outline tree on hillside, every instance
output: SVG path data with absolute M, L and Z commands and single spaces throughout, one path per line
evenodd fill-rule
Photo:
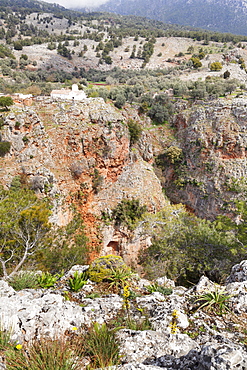
M 242 259 L 246 259 L 247 251 L 247 202 L 242 200 L 236 201 L 235 218 L 236 222 L 227 217 L 223 216 L 218 216 L 216 221 L 217 229 L 223 232 L 230 232 L 234 235 L 235 245 L 236 243 L 236 248 L 240 248 L 242 255 Z M 245 189 L 243 193 L 245 195 Z
M 126 100 L 124 94 L 120 93 L 118 94 L 117 94 L 116 98 L 115 103 L 114 103 L 117 108 L 121 109 L 124 105 L 126 102 Z
M 73 207 L 73 218 L 66 226 L 54 228 L 51 231 L 48 235 L 53 241 L 50 243 L 46 243 L 46 245 L 40 249 L 35 257 L 35 264 L 37 268 L 43 271 L 46 270 L 53 274 L 60 273 L 64 270 L 68 270 L 76 264 L 84 265 L 89 263 L 90 257 L 88 246 L 88 239 L 85 233 L 83 221 L 81 216 Z
M 199 68 L 203 65 L 202 64 L 199 58 L 195 57 L 191 57 L 193 58 L 190 58 L 190 60 L 192 63 L 194 68 L 198 69 Z
M 219 62 L 213 62 L 212 64 L 211 62 L 210 69 L 212 71 L 220 71 L 222 68 L 222 64 Z
M 230 76 L 230 72 L 227 70 L 226 70 L 223 75 L 224 80 L 225 79 L 228 79 Z
M 4 107 L 6 110 L 10 110 L 9 109 L 8 107 L 12 105 L 13 105 L 13 99 L 11 97 L 5 96 L 1 96 L 0 99 L 0 107 Z
M 19 41 L 15 41 L 14 44 L 14 49 L 17 50 L 22 50 L 23 48 L 22 43 Z
M 50 212 L 45 202 L 38 199 L 34 193 L 26 189 L 12 190 L 6 190 L 0 187 L 0 264 L 4 278 L 7 279 L 14 275 L 23 265 L 25 263 L 29 256 L 33 255 L 43 244 L 45 236 L 50 229 L 50 225 L 48 219 Z

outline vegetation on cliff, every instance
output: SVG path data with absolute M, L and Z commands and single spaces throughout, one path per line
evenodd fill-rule
M 149 278 L 156 278 L 163 275 L 163 274 L 181 284 L 187 284 L 196 283 L 201 275 L 207 275 L 212 281 L 221 282 L 227 275 L 232 265 L 246 256 L 246 246 L 245 235 L 246 221 L 243 215 L 246 215 L 246 204 L 241 202 L 242 213 L 238 207 L 239 212 L 235 211 L 241 216 L 242 221 L 238 226 L 229 218 L 220 216 L 213 222 L 199 218 L 190 213 L 181 205 L 172 206 L 168 207 L 158 215 L 146 220 L 147 233 L 153 237 L 151 246 L 142 250 L 140 254 L 140 262 Z
M 52 226 L 49 222 L 49 217 L 51 214 L 51 205 L 48 198 L 39 199 L 34 192 L 26 188 L 14 188 L 6 190 L 1 186 L 0 191 L 0 265 L 1 274 L 6 279 L 13 277 L 24 266 L 35 266 L 54 273 L 67 269 L 76 263 L 86 263 L 88 256 L 86 247 L 87 239 L 84 233 L 81 217 L 75 216 L 69 224 L 65 228 Z
M 19 270 L 29 257 L 35 253 L 38 248 L 41 248 L 45 236 L 49 230 L 50 227 L 48 219 L 50 212 L 45 203 L 46 202 L 41 201 L 31 192 L 26 190 L 12 191 L 11 190 L 7 191 L 1 188 L 0 199 L 0 217 L 1 221 L 0 226 L 0 240 L 1 250 L 0 258 L 1 268 L 4 278 L 8 278 L 15 274 Z

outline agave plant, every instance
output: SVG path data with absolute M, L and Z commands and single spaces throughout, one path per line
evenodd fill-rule
M 201 304 L 198 309 L 206 308 L 208 310 L 214 310 L 221 315 L 226 312 L 229 311 L 228 303 L 231 296 L 226 294 L 227 293 L 223 290 L 219 290 L 217 286 L 215 286 L 215 290 L 206 292 L 196 297 L 195 303 L 200 302 Z
M 126 282 L 127 281 L 134 275 L 129 268 L 121 267 L 114 269 L 112 267 L 111 271 L 107 277 L 107 280 L 110 281 L 110 287 L 115 287 L 115 288 L 117 291 L 121 288 L 123 288 Z
M 72 291 L 77 292 L 87 283 L 87 279 L 85 274 L 84 272 L 80 273 L 77 272 L 79 271 L 76 271 L 73 277 L 69 279 L 69 286 Z

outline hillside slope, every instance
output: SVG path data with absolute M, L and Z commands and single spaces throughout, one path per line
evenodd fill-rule
M 235 0 L 229 1 L 225 0 L 217 1 L 216 0 L 210 1 L 195 0 L 191 1 L 185 0 L 178 0 L 174 1 L 168 0 L 139 0 L 135 1 L 131 0 L 109 0 L 108 2 L 100 6 L 97 10 L 114 12 L 119 14 L 132 15 L 136 15 L 146 17 L 168 23 L 184 25 L 196 27 L 222 32 L 228 32 L 246 35 L 247 31 L 246 25 L 247 15 L 246 3 L 239 0 Z

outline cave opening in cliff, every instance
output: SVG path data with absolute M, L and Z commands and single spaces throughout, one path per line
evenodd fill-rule
M 111 251 L 112 255 L 113 254 L 119 255 L 120 253 L 120 247 L 118 242 L 116 241 L 110 241 L 107 246 L 107 249 Z

